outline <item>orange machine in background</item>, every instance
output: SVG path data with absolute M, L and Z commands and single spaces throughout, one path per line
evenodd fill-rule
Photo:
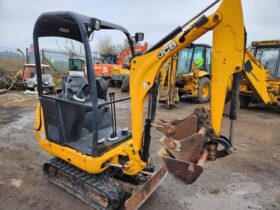
M 119 55 L 101 55 L 102 57 L 98 63 L 94 64 L 95 76 L 100 77 L 107 79 L 111 77 L 111 73 L 113 69 L 128 68 L 129 68 L 129 66 L 130 60 L 132 56 L 131 53 L 131 49 L 128 47 L 121 51 Z M 143 45 L 138 43 L 134 44 L 136 54 L 139 53 L 143 53 L 147 50 L 148 46 L 148 44 L 146 41 Z
M 117 64 L 122 66 L 124 68 L 129 67 L 130 60 L 132 56 L 131 55 L 131 50 L 128 46 L 128 48 L 124 49 L 119 55 L 117 59 Z M 143 45 L 138 43 L 134 45 L 135 49 L 135 53 L 137 54 L 138 53 L 142 53 L 146 52 L 148 47 L 148 43 L 146 41 Z

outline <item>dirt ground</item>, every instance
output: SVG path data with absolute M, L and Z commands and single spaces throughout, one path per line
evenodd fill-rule
M 280 111 L 276 108 L 261 106 L 253 106 L 246 110 L 240 110 L 235 132 L 236 153 L 223 159 L 207 163 L 204 172 L 198 180 L 192 185 L 185 185 L 170 174 L 163 183 L 141 208 L 146 210 L 157 209 L 188 209 L 192 210 L 233 209 L 280 209 L 280 131 Z M 32 209 L 41 210 L 57 210 L 74 209 L 86 210 L 92 209 L 79 200 L 46 181 L 42 173 L 42 164 L 52 157 L 39 148 L 35 139 L 33 127 L 34 108 L 38 98 L 34 95 L 24 95 L 20 93 L 9 93 L 0 96 L 0 210 L 28 210 Z M 178 109 L 167 110 L 158 104 L 157 118 L 167 119 L 182 118 L 190 114 L 196 105 L 186 101 L 178 105 Z M 118 125 L 123 126 L 130 123 L 129 102 L 123 102 L 117 106 Z M 160 147 L 158 141 L 162 134 L 153 129 L 152 134 L 151 155 L 157 165 L 161 163 L 156 153 Z M 228 120 L 224 119 L 223 131 L 228 129 Z

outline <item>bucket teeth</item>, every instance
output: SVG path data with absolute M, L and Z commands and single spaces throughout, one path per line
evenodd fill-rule
M 167 136 L 162 137 L 160 141 L 164 148 L 175 158 L 180 160 L 193 162 L 197 162 L 203 149 L 204 141 L 205 137 L 203 134 L 199 133 L 194 133 L 194 134 L 184 139 L 180 140 L 174 140 L 176 139 L 165 137 Z
M 186 183 L 189 184 L 193 183 L 200 175 L 203 171 L 203 163 L 207 160 L 208 152 L 205 148 L 206 142 L 207 132 L 209 125 L 209 114 L 205 108 L 197 108 L 193 114 L 181 120 L 175 120 L 171 121 L 161 120 L 153 125 L 153 126 L 159 130 L 165 135 L 160 140 L 162 147 L 159 153 L 168 171 L 172 174 L 179 178 Z
M 196 115 L 192 115 L 182 120 L 174 120 L 169 122 L 162 120 L 153 124 L 154 127 L 160 131 L 165 135 L 168 137 L 170 137 L 176 139 L 181 139 L 185 136 L 188 136 L 198 131 L 198 119 Z

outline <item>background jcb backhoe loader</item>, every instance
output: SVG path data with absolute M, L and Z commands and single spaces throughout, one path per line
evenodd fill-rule
M 268 41 L 258 41 L 252 42 L 251 53 L 248 49 L 245 58 L 244 79 L 241 80 L 240 89 L 240 108 L 247 108 L 251 102 L 259 102 L 270 105 L 280 105 L 280 40 L 272 40 Z
M 260 102 L 269 105 L 280 105 L 280 40 L 271 40 L 269 41 L 264 41 L 252 42 L 251 49 L 247 49 L 245 55 L 243 76 L 240 83 L 239 94 L 240 108 L 247 108 L 250 102 L 258 103 Z M 203 76 L 207 79 L 205 84 L 210 84 L 210 75 L 205 71 L 201 71 L 195 63 L 193 63 L 193 74 L 187 77 L 185 75 L 180 78 L 179 74 L 180 68 L 175 65 L 180 63 L 180 61 L 175 62 L 175 64 L 171 65 L 169 60 L 166 64 L 167 68 L 162 71 L 167 73 L 162 73 L 162 79 L 165 83 L 162 82 L 159 90 L 159 102 L 166 104 L 166 107 L 173 106 L 174 104 L 179 102 L 177 94 L 186 90 L 194 92 L 194 96 L 200 90 L 200 94 L 206 93 L 210 95 L 210 89 L 201 87 L 200 85 L 198 89 L 196 84 L 204 84 Z M 208 63 L 209 72 L 211 72 L 211 65 L 206 58 L 206 63 Z M 211 57 L 211 53 L 209 52 L 206 57 Z M 176 75 L 176 79 L 172 79 L 172 75 Z M 186 48 L 179 52 L 179 56 L 182 53 Z M 200 81 L 196 83 L 196 77 Z M 228 114 L 228 111 L 224 112 Z
M 43 165 L 45 177 L 50 181 L 97 209 L 118 209 L 124 206 L 125 209 L 138 209 L 157 188 L 166 176 L 166 169 L 172 174 L 189 184 L 193 183 L 203 171 L 203 165 L 206 160 L 214 160 L 228 155 L 235 151 L 233 144 L 234 121 L 236 117 L 236 106 L 239 76 L 243 66 L 245 38 L 241 0 L 223 0 L 217 10 L 207 17 L 203 14 L 220 1 L 216 1 L 185 24 L 176 28 L 152 47 L 144 54 L 136 56 L 132 43 L 143 40 L 143 34 L 136 33 L 134 41 L 124 27 L 105 21 L 71 12 L 50 12 L 42 14 L 36 21 L 33 33 L 33 37 L 38 85 L 39 102 L 36 109 L 35 118 L 35 135 L 40 146 L 55 157 Z M 210 113 L 204 108 L 198 108 L 189 116 L 183 119 L 170 121 L 164 119 L 154 124 L 158 87 L 158 76 L 162 66 L 167 60 L 212 29 L 213 33 L 212 76 L 210 107 Z M 128 40 L 133 56 L 130 69 L 131 121 L 131 130 L 118 128 L 116 124 L 116 104 L 129 98 L 115 99 L 114 93 L 109 93 L 110 100 L 108 100 L 106 82 L 99 78 L 95 78 L 89 42 L 93 32 L 97 34 L 98 30 L 120 30 Z M 83 43 L 85 51 L 87 77 L 68 75 L 62 79 L 62 90 L 48 94 L 43 92 L 40 60 L 39 37 L 52 37 L 68 38 Z M 160 152 L 164 165 L 154 172 L 151 158 L 149 154 L 151 137 L 151 124 L 165 134 L 160 141 L 162 148 Z M 221 134 L 222 117 L 228 84 L 232 76 L 232 98 L 230 118 L 231 122 L 229 138 Z M 148 100 L 148 110 L 144 115 L 144 107 L 146 99 Z
M 211 46 L 204 44 L 192 44 L 187 47 L 183 49 L 174 57 L 169 59 L 163 67 L 160 78 L 161 82 L 159 88 L 159 103 L 165 103 L 166 108 L 174 107 L 175 104 L 179 102 L 181 96 L 191 98 L 194 102 L 199 103 L 204 103 L 209 101 L 210 97 L 210 83 L 211 61 Z

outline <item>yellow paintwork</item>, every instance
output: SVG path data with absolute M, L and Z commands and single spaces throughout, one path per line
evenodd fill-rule
M 266 68 L 265 70 L 254 56 L 249 50 L 247 50 L 245 55 L 245 59 L 244 63 L 246 63 L 248 60 L 251 61 L 252 69 L 249 73 L 245 71 L 246 78 L 252 85 L 257 93 L 262 99 L 266 104 L 270 102 L 270 98 L 267 91 L 268 85 L 267 83 L 269 72 Z
M 162 67 L 161 71 L 160 72 L 160 81 L 158 97 L 160 102 L 164 102 L 166 108 L 170 107 L 171 105 L 175 105 L 179 100 L 178 89 L 175 84 L 176 80 L 177 60 L 177 55 L 175 55 L 170 58 L 167 61 Z
M 280 100 L 280 78 L 269 78 L 269 70 L 264 68 L 260 63 L 248 49 L 245 54 L 245 59 L 244 64 L 248 61 L 250 61 L 252 66 L 252 70 L 249 72 L 245 72 L 245 79 L 242 81 L 239 89 L 241 94 L 250 95 L 254 93 L 255 91 L 259 97 L 262 101 L 263 103 L 268 104 L 278 104 Z M 249 87 L 253 88 L 254 92 L 250 91 Z M 264 40 L 263 45 L 267 44 Z M 269 44 L 271 44 L 270 41 Z
M 261 41 L 256 41 L 252 42 L 252 47 L 259 46 L 279 46 L 280 42 L 280 40 L 265 40 Z
M 201 78 L 205 76 L 209 76 L 209 73 L 208 72 L 203 70 L 199 70 L 198 73 L 198 77 Z M 194 74 L 193 76 L 193 72 L 189 72 L 191 73 L 184 74 L 183 77 L 184 78 L 193 78 Z
M 199 79 L 203 78 L 204 77 L 210 77 L 210 74 L 206 71 L 197 69 L 199 70 L 197 71 L 195 71 L 195 77 L 194 75 L 194 71 L 193 71 L 183 75 L 182 76 L 177 78 L 177 80 L 183 80 L 184 82 L 184 86 L 181 90 L 185 91 L 183 92 L 187 92 L 191 93 L 192 96 L 197 96 L 198 94 L 198 87 Z M 192 69 L 194 70 L 194 68 Z
M 125 156 L 129 156 L 133 161 L 125 166 L 128 169 L 123 172 L 135 174 L 135 170 L 140 171 L 144 169 L 147 164 L 141 161 L 140 157 L 135 153 L 131 147 L 131 139 L 125 143 L 118 146 L 99 157 L 88 156 L 74 149 L 67 147 L 62 146 L 49 141 L 46 138 L 43 112 L 39 103 L 36 108 L 35 115 L 35 127 L 39 129 L 38 125 L 41 125 L 39 130 L 35 130 L 36 138 L 39 144 L 43 149 L 57 157 L 66 161 L 90 173 L 96 174 L 104 171 L 108 167 L 102 167 L 102 164 L 108 161 L 111 163 L 118 163 L 118 156 L 121 155 Z
M 142 143 L 144 108 L 144 103 L 148 93 L 154 82 L 164 62 L 207 32 L 213 30 L 214 34 L 213 45 L 212 68 L 211 99 L 211 105 L 210 109 L 212 126 L 216 135 L 219 135 L 220 131 L 226 91 L 227 89 L 227 83 L 234 72 L 241 71 L 244 53 L 244 30 L 242 9 L 240 0 L 223 0 L 218 10 L 208 17 L 208 21 L 201 26 L 187 25 L 193 28 L 184 36 L 185 40 L 181 43 L 179 40 L 183 33 L 178 35 L 164 45 L 150 52 L 134 58 L 131 63 L 130 74 L 130 84 L 131 106 L 132 128 L 133 138 L 107 152 L 99 157 L 88 156 L 70 148 L 53 143 L 45 139 L 43 116 L 40 110 L 40 105 L 38 105 L 35 115 L 36 119 L 36 124 L 41 123 L 40 129 L 36 130 L 36 137 L 41 147 L 48 152 L 90 173 L 100 173 L 107 168 L 102 166 L 106 161 L 119 164 L 118 155 L 128 156 L 129 160 L 125 165 L 124 173 L 132 175 L 138 173 L 145 168 L 147 164 L 140 159 L 139 152 L 142 148 Z M 159 53 L 172 43 L 178 46 L 169 51 L 165 50 L 165 54 L 160 58 L 158 57 Z
M 130 73 L 129 69 L 122 68 L 120 67 L 114 67 L 111 72 L 111 75 L 129 75 L 129 71 Z
M 209 85 L 203 85 L 202 90 L 202 95 L 203 97 L 207 97 L 209 94 L 210 90 L 208 86 Z

